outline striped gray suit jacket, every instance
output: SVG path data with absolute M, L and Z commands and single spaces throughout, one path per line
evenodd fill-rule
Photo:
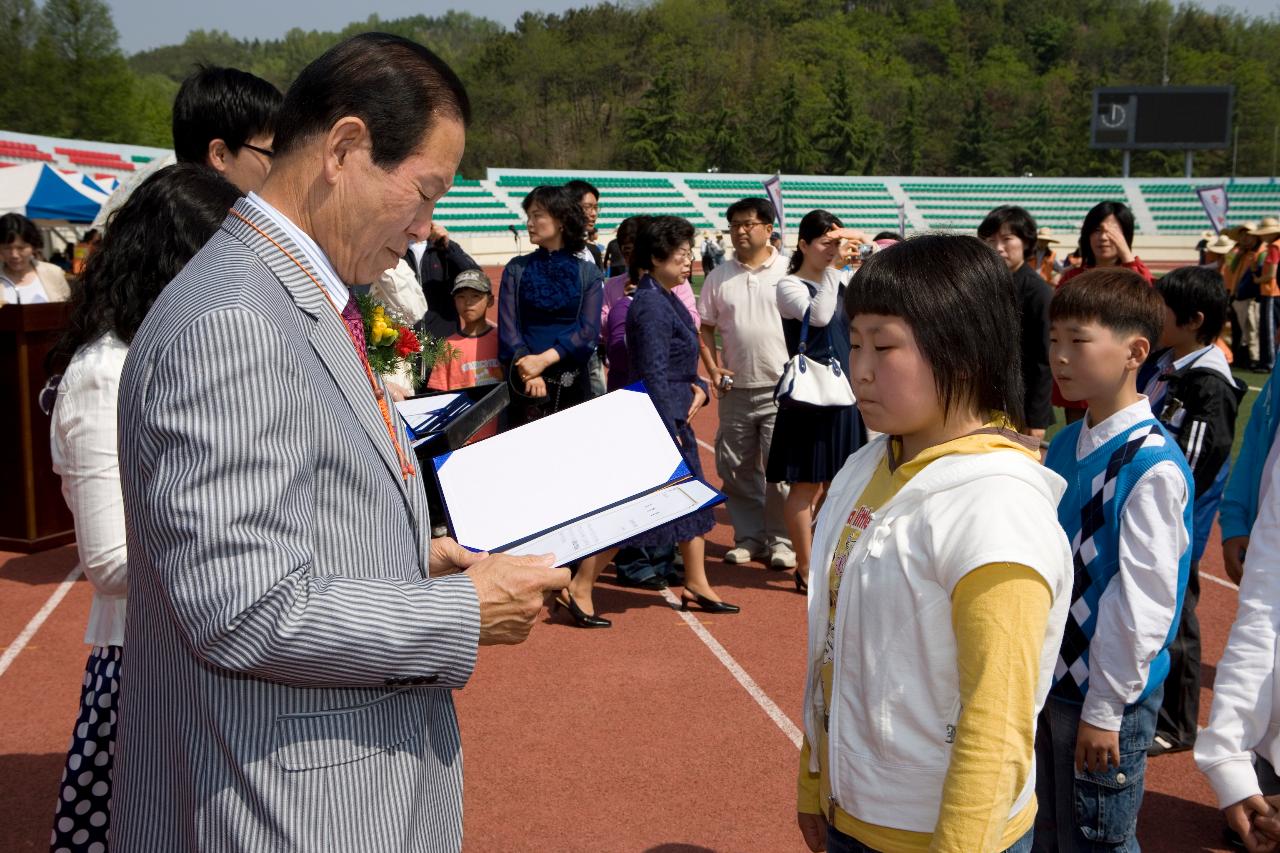
M 234 208 L 270 236 L 270 241 L 234 215 L 163 292 L 133 342 L 120 383 L 120 463 L 126 512 L 130 584 L 110 841 L 114 851 L 326 851 L 459 850 L 461 843 L 462 776 L 459 734 L 450 690 L 464 686 L 474 668 L 479 636 L 479 609 L 474 587 L 464 575 L 428 579 L 429 522 L 421 472 L 406 483 L 367 379 L 343 324 L 315 282 L 283 253 L 309 263 L 287 235 L 243 200 Z

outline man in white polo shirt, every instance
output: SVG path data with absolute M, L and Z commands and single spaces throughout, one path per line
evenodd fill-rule
M 735 546 L 723 558 L 729 563 L 743 563 L 756 558 L 777 569 L 795 567 L 795 557 L 783 523 L 784 484 L 765 484 L 765 470 L 777 412 L 772 393 L 788 357 L 776 295 L 776 286 L 786 272 L 786 262 L 769 243 L 776 215 L 774 206 L 765 198 L 745 198 L 731 205 L 726 213 L 734 253 L 705 278 L 698 302 L 701 319 L 701 354 L 719 403 L 720 425 L 716 441 L 716 463 L 734 530 Z M 716 351 L 717 330 L 723 345 L 723 353 Z

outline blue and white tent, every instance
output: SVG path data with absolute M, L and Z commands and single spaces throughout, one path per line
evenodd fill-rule
M 95 179 L 81 173 L 65 174 L 45 163 L 34 163 L 0 169 L 0 214 L 16 212 L 33 219 L 64 220 L 75 223 L 88 223 L 93 221 L 116 185 L 115 179 Z

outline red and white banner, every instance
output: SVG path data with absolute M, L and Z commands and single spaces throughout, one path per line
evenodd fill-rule
M 1227 216 L 1229 204 L 1225 185 L 1214 186 L 1197 188 L 1196 192 L 1215 232 L 1220 233 L 1227 223 Z

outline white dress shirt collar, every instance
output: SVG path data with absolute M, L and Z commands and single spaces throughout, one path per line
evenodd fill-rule
M 1210 344 L 1188 354 L 1185 356 L 1172 362 L 1172 371 L 1176 372 L 1188 366 L 1196 361 L 1216 346 L 1215 344 Z
M 1138 401 L 1112 415 L 1092 428 L 1089 426 L 1087 414 L 1083 421 L 1077 445 L 1077 459 L 1083 459 L 1123 432 L 1140 422 L 1154 417 L 1148 398 L 1142 395 Z
M 342 282 L 327 256 L 314 240 L 286 216 L 263 199 L 256 193 L 251 191 L 246 198 L 248 202 L 256 207 L 260 213 L 277 225 L 295 243 L 318 273 L 320 281 L 339 312 L 345 307 L 350 297 L 350 292 L 346 285 Z

